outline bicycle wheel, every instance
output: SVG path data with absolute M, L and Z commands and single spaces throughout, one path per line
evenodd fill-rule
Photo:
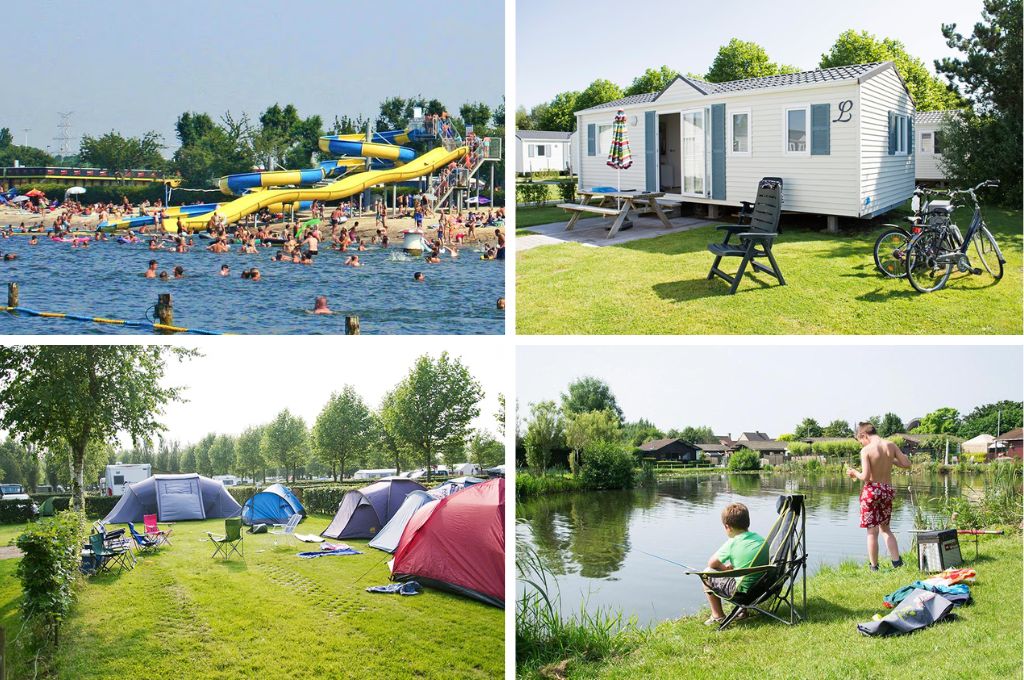
M 982 276 L 992 277 L 993 282 L 997 282 L 1002 278 L 1004 260 L 994 238 L 984 225 L 972 237 L 972 244 L 968 251 L 970 255 L 973 250 L 972 260 L 976 258 L 981 266 L 977 268 Z
M 902 278 L 906 276 L 906 255 L 911 236 L 906 230 L 894 226 L 889 228 L 880 235 L 874 244 L 874 259 L 877 269 L 886 276 L 892 278 Z
M 918 292 L 925 293 L 941 289 L 946 284 L 952 269 L 952 264 L 948 262 L 944 264 L 938 262 L 938 258 L 947 252 L 943 244 L 945 237 L 940 231 L 925 231 L 913 237 L 908 247 L 907 256 L 907 277 L 911 284 Z

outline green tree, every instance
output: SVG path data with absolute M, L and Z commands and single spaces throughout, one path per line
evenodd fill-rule
M 459 110 L 459 114 L 465 124 L 474 126 L 478 134 L 482 130 L 487 128 L 490 122 L 492 115 L 491 108 L 484 102 L 468 102 L 461 105 Z
M 535 129 L 533 120 L 530 115 L 524 107 L 521 106 L 516 109 L 516 114 L 515 125 L 517 130 L 526 130 Z
M 824 436 L 822 428 L 816 420 L 812 418 L 806 418 L 794 429 L 794 434 L 797 439 L 802 439 L 810 437 L 820 437 Z
M 634 79 L 629 87 L 624 91 L 623 96 L 628 96 L 663 91 L 680 73 L 663 64 L 659 69 L 646 69 L 644 73 Z
M 664 438 L 665 434 L 651 422 L 642 418 L 635 422 L 625 423 L 622 428 L 624 437 L 633 447 L 637 447 L 649 441 Z
M 184 112 L 177 119 L 175 125 L 176 134 L 181 145 L 186 147 L 195 144 L 204 137 L 218 128 L 208 113 Z
M 412 450 L 410 446 L 402 437 L 398 423 L 401 416 L 398 405 L 403 399 L 399 398 L 401 391 L 407 388 L 403 385 L 398 385 L 384 396 L 379 409 L 373 416 L 373 432 L 379 449 L 387 456 L 388 464 L 396 469 L 396 474 L 407 467 L 412 458 Z
M 14 165 L 14 161 L 18 161 L 23 166 L 35 167 L 50 166 L 56 165 L 56 161 L 53 156 L 43 150 L 34 147 L 11 144 L 4 147 L 0 147 L 0 166 L 5 167 Z
M 833 420 L 824 427 L 822 436 L 829 437 L 853 437 L 854 433 L 848 422 L 843 420 Z
M 34 492 L 42 475 L 42 467 L 38 447 L 34 445 L 25 445 L 9 437 L 0 444 L 0 482 L 22 484 L 30 493 Z
M 254 484 L 257 477 L 257 472 L 265 467 L 266 462 L 263 456 L 262 441 L 264 431 L 262 426 L 256 426 L 245 429 L 235 440 L 235 468 L 243 477 L 247 476 Z
M 985 195 L 1012 207 L 1020 207 L 1022 188 L 1022 117 L 1022 4 L 1021 0 L 985 0 L 981 21 L 975 24 L 971 35 L 965 36 L 956 31 L 956 24 L 942 25 L 942 31 L 948 46 L 964 54 L 964 58 L 945 58 L 935 64 L 937 72 L 945 75 L 952 87 L 964 89 L 971 104 L 960 116 L 949 118 L 943 129 L 943 152 L 941 166 L 952 185 L 972 185 L 986 179 L 998 179 L 1001 185 L 997 190 L 987 189 Z
M 897 414 L 888 411 L 880 420 L 876 425 L 877 430 L 879 435 L 883 437 L 888 437 L 898 433 L 904 432 L 905 426 L 903 422 Z
M 960 425 L 960 417 L 959 413 L 955 408 L 949 407 L 942 407 L 928 414 L 922 418 L 919 426 L 912 431 L 913 433 L 926 434 L 951 434 L 956 433 Z
M 288 409 L 283 409 L 272 422 L 265 426 L 261 444 L 261 452 L 265 460 L 274 462 L 285 468 L 286 478 L 290 478 L 294 483 L 296 470 L 307 463 L 309 459 L 309 450 L 308 433 L 304 421 L 299 417 L 291 414 Z
M 545 472 L 550 464 L 552 452 L 563 444 L 562 415 L 559 409 L 553 401 L 542 401 L 530 405 L 531 416 L 527 422 L 524 440 L 528 467 L 536 471 Z
M 623 439 L 620 423 L 620 415 L 610 409 L 596 411 L 590 411 L 566 415 L 563 424 L 564 437 L 566 445 L 570 448 L 573 456 L 570 460 L 571 466 L 575 472 L 581 454 L 587 447 L 596 442 L 612 442 L 621 443 Z
M 211 433 L 203 437 L 200 441 L 196 443 L 194 448 L 195 462 L 195 471 L 204 476 L 211 476 L 214 474 L 212 461 L 210 455 L 210 450 L 216 440 L 216 435 Z
M 482 430 L 476 430 L 469 438 L 467 445 L 466 454 L 467 461 L 473 463 L 483 469 L 502 464 L 505 457 L 504 444 L 489 433 Z
M 826 68 L 876 62 L 892 61 L 907 87 L 918 111 L 940 110 L 963 107 L 964 101 L 955 91 L 929 72 L 922 60 L 907 53 L 905 46 L 901 41 L 889 38 L 880 39 L 868 32 L 850 29 L 840 34 L 828 52 L 822 55 L 819 66 Z
M 92 443 L 110 443 L 123 433 L 129 435 L 133 442 L 151 438 L 164 429 L 158 418 L 168 402 L 181 400 L 180 388 L 161 386 L 167 356 L 183 358 L 195 353 L 160 345 L 8 345 L 0 348 L 0 427 L 22 441 L 52 450 L 67 445 L 71 453 L 73 507 L 84 511 L 84 477 L 87 447 Z
M 482 387 L 461 361 L 444 351 L 435 362 L 427 354 L 418 358 L 407 376 L 395 391 L 391 406 L 394 426 L 399 437 L 423 460 L 429 483 L 435 458 L 451 451 L 462 451 L 469 433 L 471 421 L 480 414 L 479 403 L 483 396 Z
M 178 136 L 184 142 L 174 153 L 173 164 L 186 184 L 192 187 L 207 187 L 213 185 L 215 179 L 225 175 L 252 170 L 255 160 L 243 130 L 236 128 L 232 131 L 223 126 L 215 125 L 211 128 L 206 128 L 205 123 L 196 123 L 193 118 Z
M 10 146 L 14 143 L 14 139 L 13 135 L 11 131 L 8 127 L 0 128 L 0 150 Z
M 208 455 L 213 475 L 221 475 L 226 474 L 233 466 L 235 458 L 235 439 L 228 435 L 217 435 L 208 450 Z
M 728 461 L 727 468 L 732 471 L 741 471 L 756 470 L 760 468 L 760 457 L 757 452 L 749 449 L 741 448 L 731 454 Z
M 344 479 L 347 457 L 367 450 L 372 440 L 374 424 L 372 414 L 363 399 L 351 385 L 345 385 L 341 393 L 333 393 L 317 418 L 312 430 L 312 442 L 314 454 L 318 460 L 330 467 L 333 478 L 337 481 L 339 471 Z
M 771 61 L 765 49 L 756 43 L 732 38 L 728 44 L 721 47 L 703 80 L 716 83 L 752 78 L 771 76 L 797 72 L 798 68 L 787 65 L 781 65 Z
M 493 127 L 504 129 L 505 125 L 505 114 L 506 116 L 505 99 L 503 95 L 502 99 L 502 103 L 494 109 L 492 116 L 492 121 Z
M 590 84 L 576 99 L 576 110 L 581 110 L 586 109 L 618 99 L 623 97 L 622 89 L 617 85 L 605 79 L 597 79 Z
M 196 448 L 194 444 L 183 448 L 180 455 L 178 466 L 179 471 L 183 473 L 191 473 L 197 471 Z
M 407 119 L 405 115 L 406 107 L 406 99 L 397 96 L 387 98 L 380 103 L 379 108 L 379 114 L 375 124 L 376 130 L 404 129 Z
M 575 112 L 585 107 L 580 106 L 581 93 L 576 91 L 567 91 L 556 94 L 554 98 L 540 107 L 535 108 L 532 117 L 536 124 L 536 129 L 571 132 L 575 130 L 576 126 Z
M 564 416 L 569 417 L 576 414 L 592 411 L 601 411 L 608 410 L 613 411 L 621 424 L 622 412 L 608 384 L 602 380 L 594 377 L 587 376 L 577 379 L 569 384 L 566 392 L 561 394 L 561 408 Z
M 1010 430 L 1024 425 L 1024 403 L 1019 401 L 1003 400 L 998 402 L 979 406 L 963 417 L 956 434 L 963 439 L 970 439 L 980 434 L 1000 435 Z
M 670 430 L 668 437 L 677 438 L 685 442 L 692 444 L 718 444 L 718 439 L 714 434 L 712 429 L 707 426 L 688 426 L 679 431 Z
M 161 170 L 166 164 L 160 152 L 164 147 L 161 135 L 154 131 L 147 132 L 141 137 L 124 137 L 113 130 L 99 137 L 83 135 L 81 142 L 79 154 L 82 161 L 93 166 L 117 172 L 129 169 L 152 169 Z
M 504 438 L 505 432 L 506 414 L 505 395 L 499 392 L 498 397 L 499 409 L 494 415 L 499 434 Z

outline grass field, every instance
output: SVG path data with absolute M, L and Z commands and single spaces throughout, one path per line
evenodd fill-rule
M 898 571 L 884 566 L 879 573 L 870 573 L 865 566 L 847 563 L 837 567 L 825 567 L 808 581 L 809 620 L 789 627 L 759 616 L 739 623 L 720 633 L 702 624 L 708 614 L 665 622 L 645 635 L 637 635 L 630 652 L 594 664 L 570 659 L 565 667 L 569 678 L 685 678 L 713 680 L 724 678 L 814 678 L 842 680 L 853 678 L 963 678 L 988 679 L 1021 678 L 1024 649 L 1022 634 L 1021 535 L 1012 531 L 1005 537 L 983 537 L 980 558 L 974 563 L 973 545 L 963 542 L 963 553 L 978 573 L 978 581 L 971 589 L 975 604 L 956 609 L 957 619 L 903 637 L 869 638 L 857 632 L 856 623 L 869 621 L 876 612 L 884 615 L 882 596 L 925 576 L 918 572 L 911 554 L 904 555 L 909 565 Z M 543 678 L 535 667 L 520 666 L 518 676 L 525 678 Z
M 785 227 L 773 250 L 788 285 L 779 287 L 771 277 L 746 275 L 736 295 L 730 296 L 725 281 L 705 279 L 713 259 L 705 247 L 722 236 L 710 227 L 596 249 L 573 243 L 539 247 L 517 254 L 517 331 L 522 334 L 1020 334 L 1022 330 L 1022 212 L 988 207 L 983 213 L 1007 260 L 1004 277 L 995 285 L 984 285 L 980 277 L 954 273 L 944 290 L 924 295 L 915 292 L 906 280 L 885 278 L 874 269 L 873 244 L 881 229 L 838 235 Z M 517 210 L 517 228 L 565 219 L 544 208 Z M 722 264 L 727 271 L 736 271 L 740 259 L 731 258 Z M 958 222 L 965 225 L 970 215 L 958 214 Z M 889 221 L 900 221 L 900 215 L 889 215 Z
M 287 536 L 245 535 L 245 560 L 213 560 L 204 531 L 223 532 L 223 520 L 175 524 L 172 546 L 142 558 L 134 571 L 91 578 L 82 585 L 73 616 L 65 625 L 51 678 L 307 678 L 312 677 L 449 678 L 503 678 L 504 656 L 504 618 L 501 610 L 466 598 L 431 589 L 412 597 L 365 593 L 365 587 L 388 583 L 387 555 L 356 539 L 346 542 L 365 554 L 304 560 L 295 553 L 317 547 Z M 7 628 L 10 651 L 9 678 L 31 677 L 30 660 L 11 642 L 21 625 L 18 608 L 20 584 L 13 574 L 18 560 L 0 560 L 0 624 Z M 309 518 L 300 525 L 299 532 L 318 534 L 330 520 L 322 516 Z M 0 545 L 18 533 L 16 528 L 0 526 Z

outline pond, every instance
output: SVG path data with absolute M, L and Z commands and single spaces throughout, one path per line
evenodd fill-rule
M 322 251 L 313 266 L 269 261 L 277 248 L 262 249 L 255 255 L 209 253 L 199 246 L 190 253 L 150 252 L 145 244 L 96 243 L 83 250 L 42 238 L 38 246 L 29 246 L 25 236 L 16 236 L 0 241 L 0 251 L 17 253 L 18 259 L 0 263 L 4 271 L 1 283 L 16 282 L 20 284 L 20 305 L 34 310 L 133 320 L 146 319 L 161 292 L 173 295 L 175 325 L 232 333 L 265 334 L 320 334 L 345 333 L 345 315 L 359 316 L 363 334 L 504 334 L 504 311 L 496 308 L 497 299 L 504 296 L 504 260 L 480 260 L 480 253 L 467 246 L 458 259 L 443 257 L 441 264 L 428 264 L 421 258 L 408 257 L 398 248 L 368 250 L 358 254 L 365 265 L 361 269 L 342 266 L 347 253 Z M 68 334 L 139 333 L 137 329 L 112 325 L 4 314 L 0 315 L 0 334 Z M 185 267 L 185 279 L 164 281 L 142 277 L 150 259 L 157 259 L 160 270 L 171 272 L 176 264 Z M 312 308 L 315 296 L 325 294 L 335 315 L 310 315 L 303 311 Z M 242 270 L 258 266 L 262 281 L 241 280 Z M 232 274 L 225 278 L 218 274 L 222 264 L 229 264 Z M 415 271 L 424 271 L 425 282 L 413 281 Z
M 848 559 L 866 564 L 866 530 L 859 528 L 859 482 L 830 475 L 712 475 L 660 481 L 653 487 L 633 490 L 550 495 L 517 502 L 517 544 L 533 547 L 558 587 L 563 615 L 578 612 L 582 603 L 591 612 L 601 609 L 619 611 L 645 625 L 694 613 L 707 604 L 698 578 L 684 575 L 683 569 L 646 553 L 702 569 L 726 538 L 720 523 L 720 511 L 731 502 L 743 502 L 751 511 L 751 529 L 765 536 L 776 517 L 775 502 L 780 493 L 806 494 L 808 575 L 826 564 L 833 565 Z M 898 482 L 897 499 L 891 524 L 903 552 L 910 548 L 915 515 L 907 488 L 907 477 Z M 956 477 L 937 475 L 913 479 L 914 500 L 924 506 L 928 499 L 961 493 Z M 885 547 L 880 546 L 881 565 L 889 564 Z

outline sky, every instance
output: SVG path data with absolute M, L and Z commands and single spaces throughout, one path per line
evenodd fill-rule
M 517 402 L 525 414 L 529 403 L 549 399 L 557 401 L 571 380 L 588 375 L 605 380 L 610 386 L 627 421 L 645 418 L 663 430 L 709 425 L 717 435 L 759 430 L 773 436 L 792 431 L 804 417 L 813 417 L 822 425 L 839 418 L 854 423 L 892 411 L 905 421 L 949 405 L 964 414 L 981 405 L 1002 400 L 1022 400 L 1022 348 L 1018 346 L 673 346 L 609 346 L 566 347 L 520 346 L 517 353 Z
M 722 45 L 734 37 L 762 45 L 774 62 L 796 65 L 802 69 L 813 69 L 841 32 L 851 28 L 901 40 L 910 54 L 923 59 L 931 71 L 934 59 L 957 54 L 946 46 L 940 24 L 956 22 L 961 33 L 968 33 L 981 16 L 982 0 L 937 0 L 927 1 L 860 0 L 815 2 L 804 0 L 775 0 L 769 3 L 738 0 L 717 0 L 713 2 L 648 2 L 633 6 L 618 0 L 518 0 L 516 5 L 517 105 L 529 109 L 563 91 L 584 89 L 594 80 L 601 77 L 626 87 L 647 68 L 658 68 L 664 64 L 679 72 L 705 73 Z M 621 23 L 610 20 L 620 16 Z
M 504 91 L 504 12 L 501 3 L 452 0 L 436 3 L 395 0 L 385 3 L 357 3 L 334 0 L 254 0 L 222 2 L 180 0 L 170 3 L 110 0 L 94 5 L 66 0 L 39 0 L 6 5 L 3 13 L 5 53 L 25 56 L 9 59 L 4 94 L 0 99 L 0 127 L 10 127 L 20 145 L 29 127 L 28 144 L 57 149 L 58 111 L 74 111 L 72 135 L 99 135 L 114 129 L 131 136 L 157 130 L 171 149 L 178 147 L 173 125 L 181 111 L 209 112 L 216 120 L 227 110 L 237 115 L 246 112 L 253 118 L 275 102 L 295 104 L 303 117 L 318 113 L 328 126 L 336 115 L 376 117 L 380 100 L 393 95 L 437 98 L 455 110 L 466 101 L 484 101 L 493 107 L 500 105 Z
M 298 343 L 293 339 L 260 339 L 257 344 L 240 339 L 231 342 L 204 343 L 200 350 L 204 356 L 182 362 L 169 359 L 163 385 L 185 387 L 183 395 L 188 401 L 169 404 L 160 420 L 166 427 L 164 438 L 168 441 L 177 440 L 183 445 L 197 441 L 209 433 L 237 435 L 248 427 L 269 422 L 284 408 L 302 417 L 310 427 L 333 392 L 340 392 L 350 383 L 371 407 L 376 408 L 384 394 L 406 376 L 416 358 L 425 353 L 435 357 L 444 349 L 461 360 L 481 384 L 485 393 L 480 416 L 472 425 L 498 436 L 494 414 L 498 409 L 497 394 L 512 392 L 506 381 L 507 365 L 496 360 L 498 345 L 489 341 L 466 343 L 466 347 L 434 348 L 412 339 L 375 337 L 367 341 L 353 342 L 327 338 L 306 338 Z M 303 353 L 317 358 L 305 359 Z

